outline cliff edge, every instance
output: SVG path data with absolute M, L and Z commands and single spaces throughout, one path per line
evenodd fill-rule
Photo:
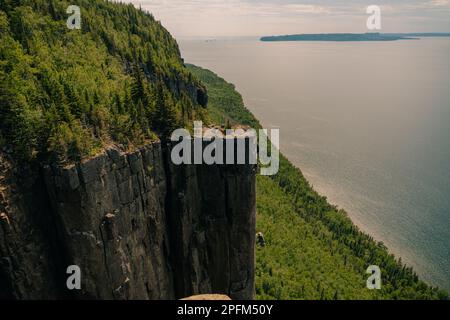
M 77 164 L 64 167 L 52 165 L 37 168 L 16 166 L 5 153 L 0 153 L 0 298 L 15 299 L 176 299 L 199 294 L 225 294 L 234 299 L 252 299 L 254 295 L 254 262 L 256 183 L 254 166 L 248 165 L 173 165 L 169 158 L 170 146 L 163 146 L 160 142 L 147 145 L 134 152 L 125 153 L 113 147 L 90 159 Z M 72 264 L 81 268 L 81 290 L 67 290 L 67 268 Z

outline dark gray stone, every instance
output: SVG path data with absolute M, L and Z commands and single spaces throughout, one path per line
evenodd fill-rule
M 225 294 L 237 299 L 253 299 L 254 293 L 255 198 L 255 168 L 249 165 L 223 166 L 190 165 L 174 166 L 168 156 L 171 152 L 163 152 L 160 143 L 154 143 L 134 152 L 124 153 L 114 147 L 75 166 L 63 167 L 51 165 L 41 169 L 29 169 L 29 173 L 24 173 L 22 168 L 16 168 L 6 154 L 0 154 L 0 276 L 0 298 L 23 299 L 174 299 L 199 294 Z M 66 290 L 66 268 L 73 264 L 78 265 L 82 272 L 82 289 L 77 291 Z M 16 171 L 21 171 L 20 180 Z

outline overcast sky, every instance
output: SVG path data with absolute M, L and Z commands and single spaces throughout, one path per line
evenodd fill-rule
M 382 32 L 450 32 L 450 0 L 396 0 L 390 1 L 380 0 L 251 0 L 122 0 L 122 2 L 131 2 L 151 12 L 177 38 L 194 37 L 249 36 L 302 33 L 337 32 L 366 32 L 367 6 L 375 4 L 380 6 L 382 11 Z

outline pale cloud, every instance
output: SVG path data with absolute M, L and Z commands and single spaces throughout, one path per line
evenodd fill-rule
M 450 6 L 450 0 L 433 0 L 429 2 L 431 5 L 436 6 Z
M 405 32 L 450 31 L 450 0 L 343 0 L 339 1 L 333 0 L 124 0 L 151 12 L 168 30 L 177 37 L 203 36 L 205 37 L 266 35 L 277 34 L 319 32 L 366 32 L 365 26 L 367 17 L 365 9 L 368 5 L 377 4 L 381 6 L 383 17 L 383 31 L 390 32 Z
M 281 10 L 286 12 L 284 13 L 301 13 L 318 14 L 331 13 L 330 9 L 328 7 L 316 5 L 298 4 L 285 4 L 278 7 L 274 5 L 272 6 L 277 10 Z

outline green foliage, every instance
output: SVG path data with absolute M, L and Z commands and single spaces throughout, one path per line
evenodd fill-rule
M 168 136 L 175 129 L 179 126 L 174 102 L 169 93 L 160 82 L 156 85 L 155 106 L 155 115 L 153 121 L 153 125 L 156 131 L 163 136 Z
M 207 85 L 208 93 L 208 113 L 211 121 L 219 125 L 222 125 L 226 127 L 231 127 L 238 124 L 242 124 L 250 126 L 252 128 L 259 128 L 261 127 L 259 123 L 249 111 L 243 106 L 242 97 L 235 89 L 234 85 L 227 82 L 213 73 L 200 67 L 191 65 L 187 65 L 188 68 L 195 77 L 202 80 Z
M 151 15 L 128 5 L 100 0 L 75 0 L 71 1 L 41 0 L 3 0 L 0 4 L 0 134 L 3 144 L 9 144 L 19 158 L 26 160 L 55 158 L 63 162 L 77 161 L 98 151 L 102 146 L 112 143 L 121 144 L 125 148 L 133 148 L 156 138 L 155 133 L 166 136 L 170 129 L 178 125 L 188 126 L 193 117 L 202 117 L 203 110 L 197 106 L 196 91 L 179 88 L 197 88 L 201 86 L 184 66 L 176 41 Z M 69 5 L 77 5 L 81 8 L 82 30 L 69 30 L 65 24 L 68 17 L 66 10 Z
M 73 155 L 77 156 L 76 160 L 90 156 L 95 155 L 96 151 L 102 147 L 95 140 L 92 133 L 87 129 L 82 127 L 80 121 L 73 121 L 70 126 L 65 122 L 60 122 L 54 127 L 49 139 L 49 147 L 56 152 L 57 156 Z M 59 162 L 65 162 L 69 160 L 66 158 L 59 158 Z
M 329 204 L 326 199 L 314 191 L 299 169 L 292 165 L 285 157 L 281 156 L 279 173 L 271 177 L 261 176 L 257 177 L 257 231 L 265 234 L 266 246 L 257 248 L 256 281 L 256 291 L 258 299 L 448 299 L 448 293 L 421 282 L 411 268 L 407 267 L 388 252 L 387 248 L 359 230 L 351 221 L 345 212 Z M 236 92 L 233 86 L 209 71 L 190 65 L 189 68 L 195 76 L 205 83 L 208 90 L 210 101 L 210 114 L 213 121 L 221 123 L 225 120 L 250 126 L 254 128 L 261 128 L 258 122 L 244 106 L 241 96 Z M 367 290 L 366 285 L 367 276 L 366 271 L 369 265 L 379 265 L 382 272 L 382 290 Z

